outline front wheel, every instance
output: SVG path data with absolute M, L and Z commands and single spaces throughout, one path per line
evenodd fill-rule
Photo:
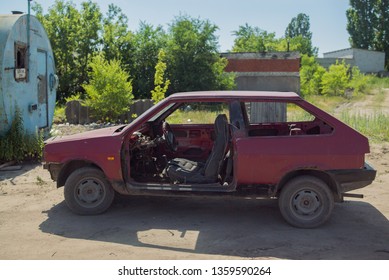
M 99 214 L 107 210 L 110 206 L 114 198 L 114 191 L 109 182 L 102 171 L 96 168 L 89 167 L 85 167 L 77 170 L 72 173 L 71 174 L 66 181 L 64 191 L 65 201 L 67 205 L 74 213 L 82 215 L 90 215 Z
M 334 198 L 327 184 L 315 177 L 309 176 L 300 176 L 289 181 L 282 189 L 279 199 L 279 207 L 282 215 L 287 222 L 295 227 L 306 228 L 313 228 L 322 224 L 328 220 L 332 212 L 334 205 Z

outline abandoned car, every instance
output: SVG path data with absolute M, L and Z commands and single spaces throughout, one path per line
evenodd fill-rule
M 375 179 L 376 171 L 365 162 L 365 154 L 369 152 L 368 139 L 350 127 L 291 92 L 219 91 L 204 92 L 189 92 L 173 94 L 148 110 L 130 124 L 96 130 L 74 135 L 49 138 L 44 144 L 44 167 L 50 172 L 58 187 L 64 186 L 65 202 L 73 212 L 83 215 L 98 214 L 108 210 L 116 193 L 124 195 L 187 195 L 232 196 L 250 198 L 278 198 L 280 212 L 286 221 L 296 227 L 308 228 L 317 227 L 329 219 L 335 202 L 343 202 L 343 197 L 354 195 L 347 192 L 369 185 Z

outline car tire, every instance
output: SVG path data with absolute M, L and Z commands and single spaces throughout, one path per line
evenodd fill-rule
M 84 167 L 77 170 L 70 174 L 65 183 L 64 192 L 65 202 L 72 212 L 82 215 L 96 215 L 105 212 L 112 204 L 115 194 L 113 189 L 102 171 L 96 168 L 90 167 Z
M 334 205 L 334 197 L 327 184 L 318 178 L 311 176 L 301 176 L 291 179 L 282 189 L 279 198 L 279 206 L 281 214 L 287 222 L 293 226 L 301 228 L 312 228 L 320 226 L 328 220 L 332 212 Z

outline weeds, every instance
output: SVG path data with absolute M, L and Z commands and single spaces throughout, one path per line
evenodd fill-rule
M 371 139 L 371 140 L 380 142 L 381 141 L 389 141 L 389 115 L 385 114 L 381 112 L 377 112 L 368 115 L 359 113 L 352 113 L 348 111 L 345 111 L 341 113 L 340 119 L 355 129 Z
M 37 176 L 36 179 L 36 185 L 41 186 L 45 185 L 47 183 L 39 176 Z
M 24 160 L 29 159 L 39 160 L 42 156 L 43 142 L 43 134 L 38 131 L 36 133 L 32 134 L 27 133 L 24 129 L 23 122 L 20 111 L 17 107 L 15 111 L 15 116 L 10 129 L 5 135 L 0 137 L 0 161 L 9 161 L 13 160 L 20 161 Z

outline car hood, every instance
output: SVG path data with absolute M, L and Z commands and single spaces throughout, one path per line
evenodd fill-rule
M 116 133 L 121 132 L 125 125 L 117 125 L 119 126 L 115 126 L 88 131 L 71 135 L 61 136 L 55 136 L 50 138 L 45 141 L 45 144 L 61 142 L 75 141 L 89 139 L 105 137 L 114 135 Z

